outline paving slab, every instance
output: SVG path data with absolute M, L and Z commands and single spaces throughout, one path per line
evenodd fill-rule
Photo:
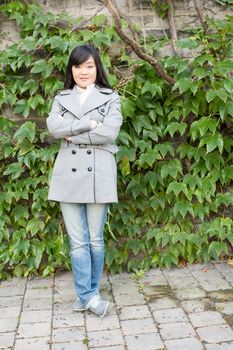
M 176 308 L 180 305 L 180 301 L 173 295 L 172 294 L 169 296 L 164 296 L 154 297 L 150 297 L 147 302 L 151 310 L 155 311 L 158 310 L 165 309 Z
M 146 305 L 137 305 L 135 306 L 131 306 L 123 307 L 119 308 L 119 314 L 120 320 L 138 319 L 151 317 L 151 313 L 148 306 Z
M 14 317 L 16 318 L 11 317 L 11 318 L 0 319 L 0 333 L 8 332 L 12 332 L 16 331 L 17 326 L 18 322 L 18 318 Z
M 20 318 L 20 322 L 21 324 L 26 323 L 36 323 L 45 322 L 50 323 L 52 318 L 52 314 L 51 310 L 30 310 L 26 311 L 22 311 Z
M 223 341 L 233 341 L 233 331 L 230 326 L 229 326 L 225 324 L 223 325 L 209 326 L 198 328 L 196 330 L 200 338 L 204 341 L 208 343 L 219 343 Z
M 88 350 L 88 346 L 82 342 L 68 342 L 64 343 L 56 343 L 52 344 L 52 346 L 51 350 Z
M 76 298 L 73 282 L 73 274 L 69 271 L 59 271 L 52 277 L 44 279 L 40 277 L 32 278 L 14 278 L 10 281 L 0 282 L 0 349 L 9 350 L 134 350 L 233 350 L 233 267 L 223 261 L 188 265 L 183 268 L 162 269 L 154 268 L 146 272 L 140 279 L 136 279 L 134 274 L 126 273 L 118 274 L 113 276 L 104 274 L 101 282 L 100 291 L 102 297 L 109 299 L 113 304 L 109 315 L 102 319 L 97 317 L 89 311 L 83 312 L 72 312 L 72 306 Z
M 53 328 L 73 327 L 77 327 L 84 326 L 85 324 L 84 313 L 80 312 L 71 312 L 73 313 L 55 314 L 53 318 Z
M 116 345 L 120 345 L 124 344 L 124 340 L 122 335 L 120 329 L 117 329 L 113 330 L 107 330 L 102 331 L 88 332 L 88 337 L 89 343 L 91 348 L 97 347 L 102 348 L 105 346 Z
M 47 322 L 41 323 L 37 323 L 39 322 L 35 323 L 20 324 L 17 333 L 17 338 L 25 338 L 44 337 L 49 337 L 51 333 L 51 324 Z
M 171 323 L 161 324 L 159 326 L 159 331 L 162 336 L 163 339 L 168 339 L 185 338 L 193 336 L 195 336 L 195 332 L 192 326 L 189 322 L 179 322 L 175 323 Z
M 153 313 L 155 321 L 160 324 L 161 323 L 172 323 L 185 321 L 187 322 L 188 320 L 186 315 L 182 308 L 173 308 L 171 309 L 167 309 L 155 311 Z
M 140 350 L 144 349 L 149 350 L 160 350 L 164 349 L 164 345 L 161 338 L 159 334 L 151 333 L 147 333 L 149 334 L 144 334 L 132 335 L 126 336 L 126 340 L 127 348 L 129 350 Z
M 14 349 L 17 350 L 43 350 L 49 350 L 50 348 L 50 338 L 48 337 L 40 337 L 42 338 L 37 337 L 39 338 L 35 338 L 17 339 L 16 341 Z
M 200 341 L 200 340 L 194 337 L 188 337 L 190 338 L 173 339 L 165 341 L 165 345 L 167 350 L 182 350 L 180 349 L 189 350 L 204 350 L 204 346 Z
M 19 305 L 20 306 L 16 306 L 0 307 L 0 319 L 4 319 L 14 317 L 12 318 L 16 317 L 20 317 L 19 316 L 21 312 L 21 306 Z
M 135 335 L 144 333 L 157 332 L 156 327 L 152 319 L 153 318 L 146 318 L 144 319 L 140 318 L 142 319 L 130 320 L 125 320 L 121 322 L 121 324 L 122 330 L 124 335 Z
M 220 313 L 221 312 L 213 311 L 204 311 L 202 312 L 194 313 L 189 315 L 190 320 L 194 327 L 198 327 L 214 325 L 223 324 L 225 323 L 225 321 Z
M 15 332 L 8 332 L 6 333 L 0 333 L 0 349 L 11 347 L 13 347 L 15 336 Z
M 209 298 L 201 298 L 203 299 L 186 300 L 181 302 L 181 305 L 186 312 L 189 313 L 200 312 L 202 311 L 215 309 L 215 303 Z
M 42 299 L 37 298 L 33 298 L 29 299 L 30 298 L 25 299 L 23 305 L 23 309 L 24 311 L 35 310 L 48 310 L 52 309 L 52 297 L 51 297 L 47 299 L 42 298 Z
M 228 301 L 230 302 L 216 302 L 215 304 L 216 310 L 217 310 L 223 314 L 226 315 L 233 315 L 233 301 Z
M 183 300 L 198 299 L 206 297 L 206 294 L 202 288 L 198 287 L 195 287 L 191 288 L 184 288 L 175 290 L 174 292 L 178 299 L 182 301 Z
M 206 344 L 206 349 L 209 350 L 232 350 L 233 348 L 233 341 L 232 343 L 228 343 L 214 344 Z
M 118 315 L 111 315 L 107 317 L 103 318 L 97 318 L 95 315 L 89 314 L 86 317 L 86 326 L 89 332 L 90 331 L 98 331 L 105 330 L 118 329 L 120 328 L 120 324 L 119 319 L 117 316 Z
M 53 329 L 52 336 L 52 340 L 54 343 L 61 342 L 77 341 L 82 342 L 86 339 L 86 335 L 85 328 L 83 327 L 66 327 L 64 328 L 59 328 Z

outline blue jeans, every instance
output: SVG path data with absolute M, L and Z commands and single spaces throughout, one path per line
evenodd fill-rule
M 104 257 L 104 245 L 103 232 L 107 214 L 108 206 L 107 204 L 97 203 L 93 204 L 91 203 L 85 204 L 60 202 L 61 209 L 64 221 L 69 238 L 70 244 L 70 250 L 75 290 L 83 305 L 86 305 L 93 296 L 99 293 L 99 286 L 103 271 Z

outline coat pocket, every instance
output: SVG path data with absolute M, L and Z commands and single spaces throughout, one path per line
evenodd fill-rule
M 103 122 L 105 117 L 106 117 L 106 107 L 104 106 L 99 106 L 99 107 L 91 111 L 90 112 L 90 119 L 94 120 L 98 122 Z

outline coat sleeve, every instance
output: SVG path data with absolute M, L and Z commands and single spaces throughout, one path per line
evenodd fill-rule
M 64 118 L 62 115 L 61 105 L 55 97 L 52 107 L 51 111 L 47 119 L 46 118 L 47 127 L 50 133 L 54 138 L 58 139 L 78 134 L 86 131 L 91 130 L 90 123 L 91 123 L 90 118 L 90 116 L 86 116 L 79 119 L 75 118 L 74 120 L 70 118 Z
M 118 94 L 114 92 L 111 98 L 110 107 L 108 113 L 105 117 L 103 123 L 95 128 L 88 132 L 83 132 L 80 134 L 69 138 L 72 143 L 77 144 L 106 144 L 113 143 L 117 137 L 122 123 L 122 117 L 120 109 L 120 100 Z

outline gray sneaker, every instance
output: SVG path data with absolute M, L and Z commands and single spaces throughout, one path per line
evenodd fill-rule
M 86 309 L 85 310 L 84 306 L 78 296 L 75 302 L 72 307 L 72 310 L 78 312 L 85 311 Z
M 85 306 L 86 309 L 91 311 L 92 312 L 96 315 L 100 317 L 104 317 L 106 314 L 108 310 L 109 305 L 110 305 L 109 301 L 103 300 L 101 299 L 99 295 L 95 295 L 95 296 L 91 298 L 91 299 Z

